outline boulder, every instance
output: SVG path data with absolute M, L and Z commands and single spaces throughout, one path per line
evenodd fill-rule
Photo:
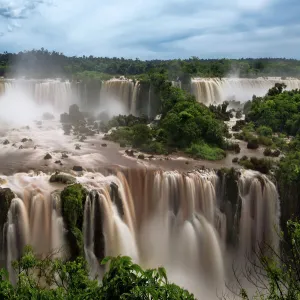
M 62 153 L 61 159 L 62 158 L 63 159 L 67 159 L 68 157 L 68 156 L 66 153 Z
M 125 150 L 125 152 L 128 156 L 132 157 L 136 156 L 134 154 L 134 151 L 132 150 L 127 150 L 129 149 Z
M 70 175 L 62 173 L 56 173 L 51 176 L 49 181 L 53 183 L 53 182 L 67 184 L 75 184 L 76 182 L 76 178 Z
M 24 147 L 22 145 L 18 148 L 20 149 L 24 149 Z
M 6 139 L 3 143 L 3 145 L 7 145 L 10 144 L 9 140 Z
M 81 146 L 78 144 L 76 145 L 75 146 L 75 150 L 81 150 Z
M 139 156 L 138 154 L 138 159 L 144 160 L 145 158 L 144 154 L 140 154 Z
M 55 161 L 55 164 L 61 164 L 61 162 L 62 161 L 59 160 Z
M 48 153 L 47 153 L 44 158 L 46 160 L 52 159 L 52 156 Z
M 104 143 L 100 145 L 103 147 L 107 147 L 107 144 Z
M 84 169 L 80 166 L 74 166 L 73 169 L 73 171 L 80 172 L 84 171 L 82 170 Z
M 26 138 L 24 138 L 20 141 L 23 143 L 27 142 L 29 140 Z
M 86 136 L 81 136 L 79 140 L 80 142 L 84 142 L 87 138 Z

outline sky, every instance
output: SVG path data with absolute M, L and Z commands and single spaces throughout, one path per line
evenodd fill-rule
M 271 57 L 300 58 L 300 0 L 134 0 L 0 0 L 0 52 L 18 52 L 24 50 L 38 49 L 43 48 L 62 52 L 67 55 L 85 55 L 147 59 L 187 58 L 193 56 L 201 58 L 214 58 Z

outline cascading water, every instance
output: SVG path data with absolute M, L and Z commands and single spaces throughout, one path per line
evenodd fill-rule
M 264 96 L 270 88 L 271 88 L 277 83 L 285 83 L 287 86 L 287 90 L 300 89 L 300 80 L 291 78 L 284 79 L 272 77 L 268 78 L 258 78 L 254 79 L 234 78 L 224 78 L 220 79 L 216 78 L 196 78 L 192 79 L 191 88 L 192 93 L 194 94 L 198 102 L 200 102 L 206 105 L 215 104 L 219 104 L 226 100 L 233 98 L 238 101 L 243 102 L 251 100 L 253 95 L 260 96 Z
M 239 179 L 237 199 L 239 209 L 225 209 L 220 179 L 213 171 L 195 171 L 184 174 L 176 171 L 158 171 L 150 169 L 130 169 L 122 172 L 118 171 L 113 175 L 105 176 L 99 173 L 87 173 L 76 179 L 90 191 L 84 205 L 84 219 L 83 230 L 85 255 L 90 267 L 90 271 L 93 278 L 97 275 L 101 277 L 104 271 L 98 262 L 107 255 L 117 256 L 121 254 L 131 256 L 133 260 L 145 267 L 165 266 L 171 280 L 189 289 L 199 297 L 205 295 L 209 300 L 214 298 L 216 288 L 222 289 L 228 271 L 225 264 L 229 253 L 241 259 L 251 251 L 257 250 L 256 246 L 266 243 L 276 249 L 278 247 L 279 211 L 278 197 L 275 186 L 266 176 L 250 171 L 243 171 Z M 4 229 L 6 261 L 9 267 L 11 261 L 19 257 L 25 244 L 30 243 L 38 253 L 47 254 L 56 249 L 65 249 L 63 253 L 57 252 L 57 256 L 67 254 L 64 224 L 60 210 L 60 198 L 55 186 L 48 182 L 49 176 L 43 174 L 37 175 L 23 173 L 4 178 L 7 183 L 3 185 L 12 189 L 19 196 L 12 201 L 8 216 L 7 223 Z M 226 235 L 227 227 L 232 226 L 231 218 L 238 219 L 237 239 L 238 243 L 234 250 L 228 244 Z

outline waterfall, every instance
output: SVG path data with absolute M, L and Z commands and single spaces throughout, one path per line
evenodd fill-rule
M 103 276 L 104 269 L 99 262 L 106 256 L 128 255 L 136 262 L 147 268 L 162 266 L 166 267 L 170 280 L 186 287 L 197 295 L 203 295 L 204 290 L 214 291 L 223 287 L 227 271 L 225 262 L 229 259 L 228 253 L 242 260 L 251 252 L 256 251 L 265 244 L 278 248 L 279 213 L 280 215 L 278 196 L 275 186 L 266 176 L 254 171 L 241 171 L 238 181 L 238 192 L 237 196 L 239 208 L 236 212 L 225 209 L 223 200 L 217 198 L 222 196 L 222 183 L 215 171 L 201 170 L 185 173 L 174 171 L 165 171 L 141 168 L 121 171 L 113 171 L 113 175 L 104 176 L 100 173 L 87 173 L 76 179 L 89 190 L 84 206 L 83 235 L 84 253 L 90 268 L 90 274 L 92 278 Z M 36 176 L 24 173 L 6 177 L 6 185 L 15 191 L 19 197 L 12 201 L 4 231 L 7 240 L 6 253 L 7 266 L 21 255 L 24 245 L 28 243 L 40 254 L 47 254 L 56 249 L 65 248 L 65 229 L 60 210 L 60 195 L 48 181 L 50 176 L 43 174 Z M 237 237 L 238 243 L 235 248 L 230 246 L 226 238 L 227 226 L 233 226 L 229 221 L 233 214 L 238 224 Z
M 221 79 L 215 78 L 196 78 L 192 79 L 191 88 L 192 93 L 194 94 L 198 102 L 200 102 L 206 105 L 215 104 L 219 104 L 224 101 L 234 99 L 237 101 L 244 102 L 252 99 L 252 95 L 260 96 L 264 96 L 270 88 L 271 88 L 277 83 L 285 83 L 287 86 L 287 90 L 300 89 L 300 80 L 291 78 L 284 79 L 273 77 L 267 78 L 246 79 L 242 78 L 225 78 Z

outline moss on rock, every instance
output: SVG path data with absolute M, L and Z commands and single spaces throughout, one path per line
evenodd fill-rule
M 87 194 L 86 189 L 80 184 L 74 184 L 66 187 L 61 193 L 62 215 L 67 228 L 68 232 L 67 236 L 70 248 L 71 259 L 75 258 L 79 255 L 83 255 L 83 237 L 82 230 L 83 224 L 84 206 Z

